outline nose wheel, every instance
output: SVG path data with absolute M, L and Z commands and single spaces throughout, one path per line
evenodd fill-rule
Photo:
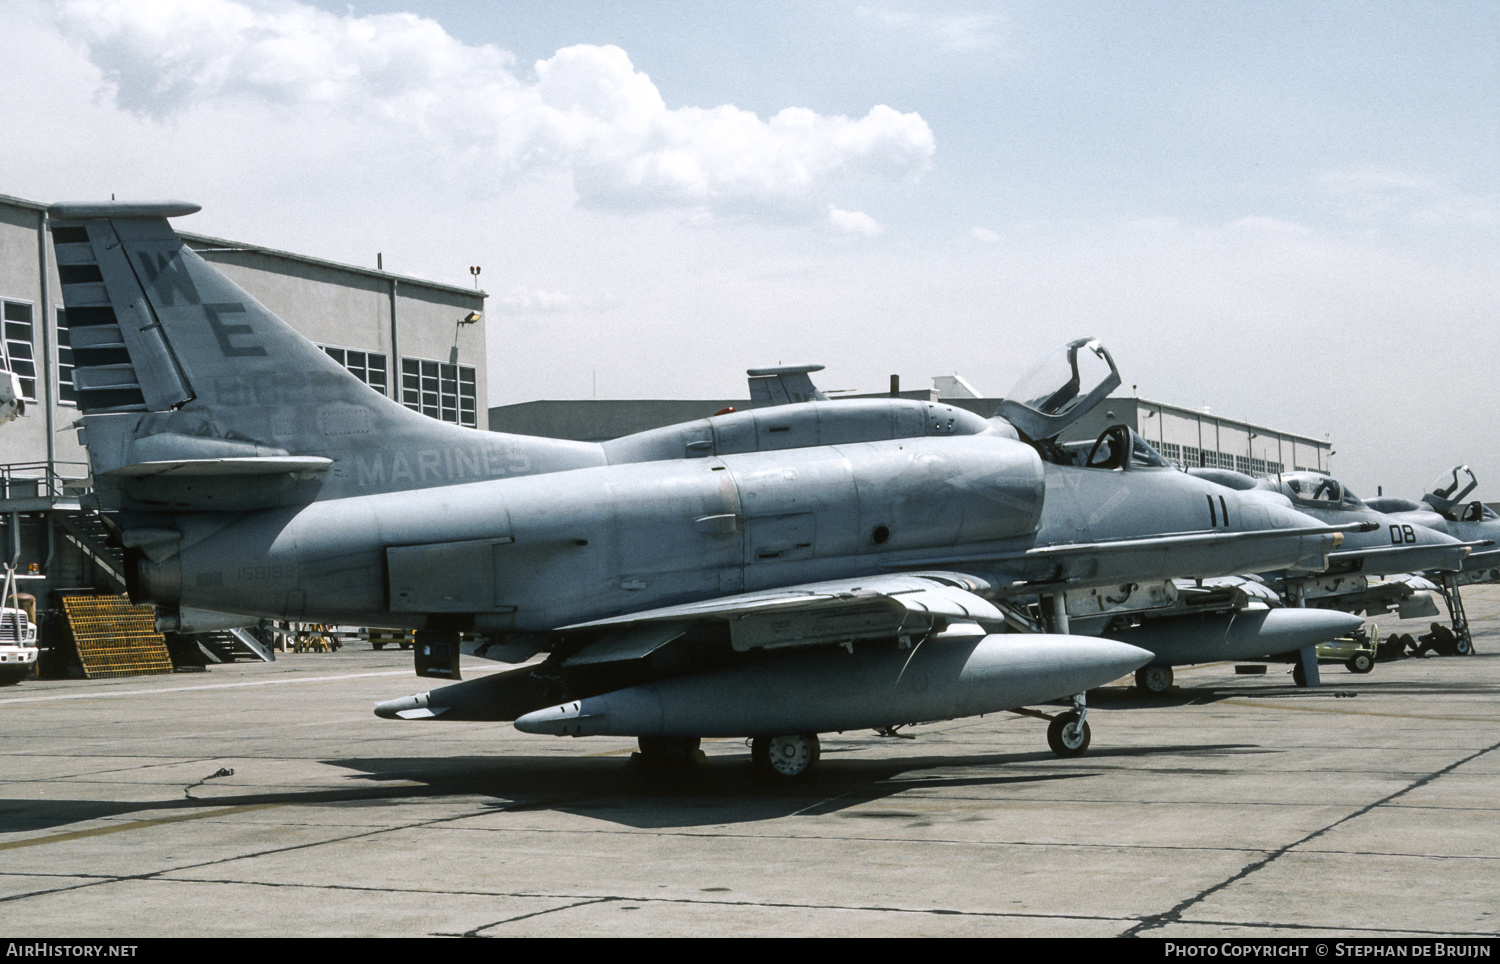
M 1091 740 L 1091 732 L 1086 718 L 1088 713 L 1085 693 L 1078 693 L 1072 699 L 1074 709 L 1052 718 L 1048 728 L 1048 745 L 1057 756 L 1066 758 L 1080 756 L 1087 750 Z
M 1074 757 L 1082 755 L 1087 749 L 1091 740 L 1091 733 L 1089 725 L 1077 712 L 1069 712 L 1057 716 L 1049 725 L 1047 734 L 1049 747 L 1059 757 Z
M 782 778 L 796 778 L 804 776 L 818 761 L 820 754 L 820 743 L 816 734 L 755 737 L 751 743 L 752 761 L 766 773 Z

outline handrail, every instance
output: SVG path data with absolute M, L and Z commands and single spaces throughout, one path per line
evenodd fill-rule
M 89 463 L 65 461 L 34 461 L 34 462 L 0 463 L 0 498 L 13 498 L 13 489 L 23 487 L 35 490 L 25 493 L 31 497 L 61 498 L 68 494 L 66 490 L 70 485 L 76 490 L 80 483 L 91 487 L 92 480 Z

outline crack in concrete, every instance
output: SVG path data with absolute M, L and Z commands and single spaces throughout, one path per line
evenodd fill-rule
M 434 933 L 430 936 L 457 936 L 475 938 L 483 936 L 482 931 L 527 919 L 545 916 L 574 908 L 618 901 L 624 899 L 615 897 L 606 897 L 581 900 L 569 904 L 519 915 L 474 928 L 459 934 Z
M 1148 930 L 1160 928 L 1172 923 L 1184 923 L 1181 919 L 1183 913 L 1196 904 L 1261 870 L 1289 852 L 1329 832 L 1338 826 L 1356 819 L 1414 790 L 1419 788 L 1500 747 L 1497 742 L 1430 773 L 1410 784 L 1282 847 L 1268 853 L 1261 859 L 1247 865 L 1234 875 L 1188 898 L 1162 914 L 1148 916 L 1135 925 L 1121 933 L 1121 937 L 1135 937 Z

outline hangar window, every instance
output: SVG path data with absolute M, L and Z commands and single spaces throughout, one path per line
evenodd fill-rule
M 331 357 L 362 382 L 383 395 L 387 394 L 388 380 L 388 366 L 385 354 L 326 346 L 319 346 Z
M 59 404 L 77 405 L 73 378 L 74 360 L 70 334 L 67 322 L 66 309 L 57 307 L 56 312 L 57 353 L 58 365 L 57 379 L 58 397 Z
M 402 357 L 401 401 L 406 407 L 443 421 L 470 427 L 477 427 L 477 381 L 474 367 L 437 362 L 432 360 Z
M 37 375 L 34 350 L 33 309 L 30 303 L 5 300 L 0 311 L 0 322 L 3 326 L 3 338 L 0 342 L 0 367 L 17 375 L 24 400 L 35 402 L 37 398 L 36 389 Z

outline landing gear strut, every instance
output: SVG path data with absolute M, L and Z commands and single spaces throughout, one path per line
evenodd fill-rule
M 700 738 L 640 737 L 638 741 L 640 762 L 653 769 L 668 770 L 683 769 L 697 764 L 703 757 Z

